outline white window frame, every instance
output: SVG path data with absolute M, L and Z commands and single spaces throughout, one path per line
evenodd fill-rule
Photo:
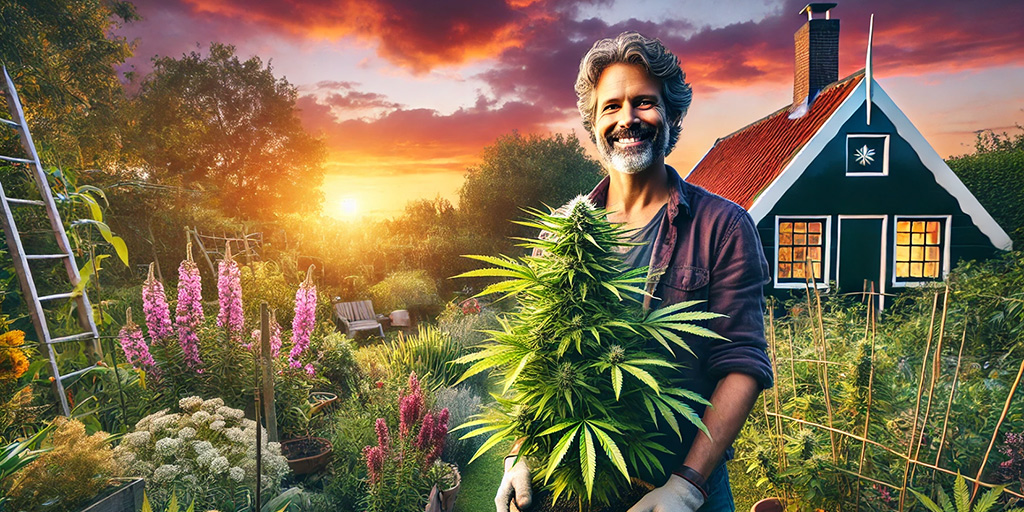
M 892 259 L 891 278 L 891 286 L 896 287 L 913 287 L 930 286 L 943 281 L 947 278 L 951 268 L 950 256 L 951 252 L 951 233 L 952 215 L 894 215 L 891 234 L 893 242 L 890 255 Z M 905 220 L 935 220 L 941 218 L 944 222 L 942 248 L 943 260 L 939 278 L 929 278 L 918 281 L 898 280 L 896 274 L 896 251 L 897 247 L 896 234 L 898 222 Z
M 775 289 L 801 289 L 806 287 L 806 282 L 779 282 L 779 226 L 781 221 L 822 220 L 824 224 L 823 229 L 824 241 L 822 258 L 823 262 L 823 274 L 820 282 L 815 282 L 816 288 L 828 291 L 830 287 L 829 283 L 831 275 L 831 253 L 832 238 L 831 223 L 832 217 L 827 215 L 775 215 L 773 256 L 774 268 L 773 277 Z
M 847 134 L 846 153 L 846 177 L 869 177 L 888 176 L 889 172 L 890 134 L 861 134 L 852 133 Z M 850 140 L 853 138 L 884 138 L 884 146 L 882 158 L 882 172 L 851 172 L 849 167 L 850 161 L 850 157 L 853 148 L 850 147 Z

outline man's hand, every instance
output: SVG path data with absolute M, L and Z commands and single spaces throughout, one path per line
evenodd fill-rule
M 510 455 L 504 459 L 505 470 L 495 498 L 496 512 L 510 512 L 509 504 L 514 494 L 517 507 L 521 510 L 532 505 L 531 475 L 524 456 L 516 462 L 516 456 Z
M 637 504 L 630 508 L 627 512 L 695 512 L 705 501 L 704 495 L 695 485 L 673 473 L 665 485 L 657 488 L 645 495 Z

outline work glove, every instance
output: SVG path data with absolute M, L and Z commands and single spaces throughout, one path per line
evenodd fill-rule
M 637 504 L 630 508 L 627 512 L 694 512 L 705 503 L 705 498 L 701 491 L 693 484 L 680 476 L 673 474 L 664 485 L 655 489 L 644 496 Z
M 510 455 L 504 459 L 504 474 L 497 491 L 495 502 L 497 512 L 510 512 L 510 502 L 515 496 L 516 506 L 521 510 L 528 507 L 532 504 L 532 496 L 530 471 L 526 463 L 525 457 L 520 457 L 516 463 L 516 456 Z

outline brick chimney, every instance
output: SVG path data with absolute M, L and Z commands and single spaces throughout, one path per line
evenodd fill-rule
M 836 3 L 810 3 L 801 10 L 799 14 L 807 14 L 808 20 L 795 34 L 795 55 L 794 108 L 804 104 L 807 108 L 819 92 L 827 85 L 838 80 L 839 19 L 830 19 L 829 11 L 837 5 Z M 824 14 L 823 18 L 814 18 L 815 14 Z

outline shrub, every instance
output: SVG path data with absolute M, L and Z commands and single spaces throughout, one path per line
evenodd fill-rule
M 418 375 L 422 375 L 424 384 L 431 390 L 454 385 L 468 364 L 455 362 L 466 353 L 465 347 L 454 341 L 451 336 L 433 327 L 420 324 L 417 334 L 406 337 L 400 332 L 396 340 L 368 348 L 383 362 L 388 371 L 389 378 L 406 375 L 414 372 Z
M 434 409 L 449 409 L 449 425 L 459 425 L 468 421 L 470 417 L 482 411 L 481 397 L 470 388 L 464 385 L 454 387 L 448 387 L 437 390 Z M 479 436 L 466 439 L 460 439 L 456 436 L 450 436 L 441 455 L 442 460 L 455 463 L 461 467 L 466 468 L 473 454 L 479 449 L 483 442 L 483 437 Z
M 319 376 L 329 381 L 330 385 L 329 391 L 334 392 L 341 397 L 358 393 L 359 383 L 362 376 L 360 368 L 356 360 L 355 349 L 351 340 L 339 332 L 332 332 L 318 339 L 314 336 L 314 350 L 317 355 L 317 361 L 315 365 L 319 368 Z
M 81 422 L 58 417 L 54 422 L 59 426 L 49 435 L 53 446 L 52 450 L 42 455 L 17 474 L 9 492 L 9 510 L 29 511 L 72 510 L 83 502 L 92 498 L 109 485 L 111 478 L 118 476 L 118 468 L 108 443 L 108 435 L 104 432 L 97 432 L 90 436 L 86 435 L 85 427 Z
M 195 502 L 197 509 L 235 509 L 248 499 L 247 494 L 254 492 L 256 479 L 255 450 L 256 422 L 243 418 L 243 411 L 225 406 L 220 398 L 206 400 L 193 396 L 179 400 L 182 413 L 170 413 L 164 409 L 141 419 L 113 452 L 116 460 L 128 475 L 142 477 L 147 480 L 147 493 L 157 507 L 162 507 L 174 492 L 185 502 Z M 286 459 L 281 455 L 279 443 L 269 443 L 263 433 L 263 473 L 261 482 L 264 493 L 271 495 L 278 491 L 281 480 L 289 471 Z
M 421 270 L 392 272 L 380 282 L 372 286 L 369 290 L 375 309 L 380 312 L 386 312 L 401 309 L 417 308 L 422 309 L 428 309 L 435 307 L 441 303 L 435 283 L 425 271 Z

